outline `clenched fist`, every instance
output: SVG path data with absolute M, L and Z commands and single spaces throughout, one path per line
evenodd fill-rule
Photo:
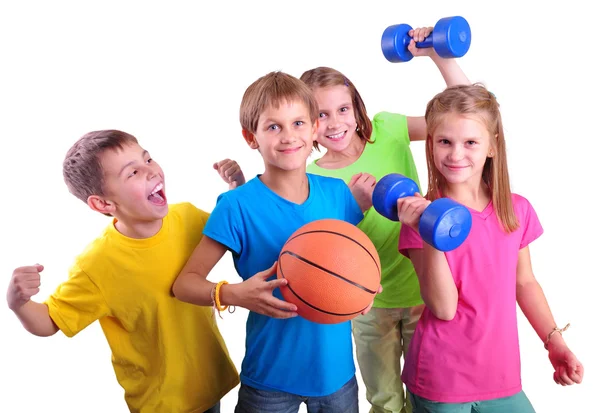
M 41 284 L 40 277 L 40 273 L 44 268 L 42 265 L 36 264 L 37 265 L 20 267 L 14 270 L 13 274 L 8 287 L 7 296 L 8 305 L 11 310 L 16 311 L 29 301 L 31 297 L 35 295 L 39 292 L 39 288 Z

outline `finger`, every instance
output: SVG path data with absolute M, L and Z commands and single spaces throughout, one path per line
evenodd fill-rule
M 42 266 L 38 264 L 34 264 L 36 265 L 19 267 L 14 270 L 13 273 L 37 273 L 40 271 L 40 267 L 43 271 L 43 266 Z
M 355 185 L 358 180 L 362 175 L 362 173 L 358 173 L 353 176 L 352 177 L 348 185 L 349 186 L 351 187 Z
M 279 309 L 280 310 L 289 312 L 293 312 L 297 311 L 297 306 L 293 304 L 277 298 L 277 297 L 271 295 L 271 296 L 266 297 L 264 301 L 266 305 L 267 305 L 275 309 Z
M 41 280 L 39 276 L 37 277 L 28 278 L 20 280 L 20 284 L 25 288 L 36 288 L 40 286 L 41 284 Z
M 266 279 L 273 275 L 276 271 L 277 261 L 275 261 L 271 267 L 256 274 L 261 276 L 265 279 Z
M 294 312 L 288 311 L 283 311 L 276 308 L 273 308 L 269 307 L 265 312 L 265 314 L 271 317 L 275 318 L 284 319 L 296 317 L 298 314 Z
M 562 368 L 562 371 L 559 378 L 561 382 L 565 384 L 566 385 L 573 385 L 574 383 L 569 376 L 568 371 L 566 368 Z
M 39 288 L 35 287 L 37 288 L 27 288 L 22 291 L 22 294 L 28 298 L 33 296 L 39 293 Z
M 582 378 L 580 374 L 575 370 L 570 370 L 569 368 L 568 372 L 568 376 L 574 383 L 579 384 L 582 382 Z
M 227 168 L 224 173 L 226 177 L 232 178 L 231 177 L 236 174 L 239 170 L 239 167 L 235 164 L 231 164 L 233 165 L 227 165 Z
M 372 302 L 360 313 L 363 315 L 367 314 L 371 309 L 373 305 L 373 302 Z
M 216 162 L 213 166 L 213 168 L 218 170 L 220 168 L 225 164 L 228 162 L 230 162 L 230 159 L 223 159 L 223 160 Z
M 272 290 L 287 285 L 288 283 L 287 279 L 283 278 L 279 278 L 274 280 L 268 282 L 268 283 L 267 287 Z

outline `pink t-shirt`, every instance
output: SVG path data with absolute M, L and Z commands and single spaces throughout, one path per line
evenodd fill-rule
M 470 209 L 473 218 L 470 234 L 461 246 L 445 254 L 458 290 L 458 305 L 456 315 L 452 321 L 439 320 L 426 308 L 418 324 L 410 346 L 401 378 L 412 393 L 429 400 L 448 403 L 458 403 L 485 400 L 511 396 L 521 391 L 520 358 L 517 325 L 516 296 L 516 273 L 519 251 L 540 236 L 543 230 L 532 205 L 523 197 L 512 194 L 513 205 L 520 225 L 516 231 L 508 234 L 504 232 L 491 203 L 481 212 Z M 398 250 L 406 256 L 408 249 L 422 249 L 422 238 L 408 226 L 402 226 Z

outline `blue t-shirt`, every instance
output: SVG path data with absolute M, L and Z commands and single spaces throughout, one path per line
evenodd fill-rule
M 307 174 L 309 186 L 309 198 L 301 205 L 289 201 L 276 194 L 261 182 L 258 176 L 240 187 L 220 195 L 203 232 L 207 236 L 221 243 L 231 250 L 237 272 L 244 280 L 272 266 L 290 235 L 305 224 L 320 219 L 340 219 L 355 225 L 362 220 L 363 214 L 346 184 L 340 179 Z M 355 375 L 355 369 L 352 347 L 350 321 L 334 324 L 320 324 L 309 321 L 299 316 L 288 319 L 278 319 L 250 312 L 246 328 L 246 353 L 242 364 L 241 379 L 242 383 L 261 390 L 279 391 L 305 396 L 315 397 L 328 395 L 337 391 Z M 273 295 L 283 300 L 280 290 L 276 289 Z

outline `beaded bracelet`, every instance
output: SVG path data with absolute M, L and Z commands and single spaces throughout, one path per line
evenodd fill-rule
M 564 328 L 560 328 L 556 327 L 548 334 L 546 339 L 544 343 L 544 347 L 547 351 L 548 349 L 548 345 L 550 340 L 553 335 L 553 334 L 557 333 L 557 332 L 561 334 L 565 331 L 570 327 L 570 323 L 568 323 Z

